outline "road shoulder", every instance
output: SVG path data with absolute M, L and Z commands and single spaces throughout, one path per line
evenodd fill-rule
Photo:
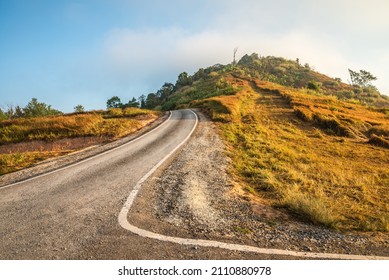
M 228 159 L 225 155 L 224 145 L 218 135 L 216 126 L 201 112 L 197 112 L 200 120 L 194 135 L 182 149 L 150 178 L 143 186 L 128 217 L 130 223 L 140 228 L 164 235 L 195 239 L 216 240 L 230 243 L 250 245 L 258 247 L 291 250 L 306 252 L 349 254 L 376 255 L 389 256 L 388 242 L 384 235 L 376 233 L 367 234 L 353 233 L 340 233 L 325 228 L 296 221 L 283 212 L 274 209 L 253 199 L 239 188 L 228 174 Z M 215 258 L 224 258 L 220 255 Z

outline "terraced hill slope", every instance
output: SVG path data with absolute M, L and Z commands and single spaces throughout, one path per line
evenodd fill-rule
M 236 65 L 218 65 L 205 69 L 201 69 L 184 84 L 176 85 L 176 91 L 161 103 L 164 109 L 194 107 L 200 107 L 208 113 L 212 120 L 218 123 L 222 136 L 228 147 L 228 155 L 231 159 L 231 172 L 240 186 L 267 204 L 284 209 L 296 218 L 342 230 L 389 231 L 389 105 L 388 98 L 378 93 L 374 87 L 363 88 L 346 84 L 311 70 L 294 62 L 278 58 L 263 58 L 254 55 L 246 56 Z

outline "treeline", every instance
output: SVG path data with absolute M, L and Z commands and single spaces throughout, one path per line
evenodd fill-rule
M 195 82 L 203 78 L 208 78 L 209 73 L 221 70 L 228 66 L 217 64 L 206 69 L 200 68 L 197 72 L 190 76 L 186 71 L 179 74 L 177 80 L 175 84 L 167 82 L 166 81 L 158 91 L 154 93 L 150 93 L 146 95 L 142 94 L 138 99 L 134 98 L 127 103 L 122 103 L 120 98 L 118 96 L 114 96 L 107 100 L 107 109 L 113 108 L 117 108 L 138 107 L 145 109 L 152 109 L 163 110 L 167 109 L 169 100 L 174 94 L 177 90 L 182 88 L 186 86 L 191 86 Z
M 0 109 L 0 120 L 14 119 L 24 117 L 35 117 L 55 115 L 64 114 L 60 111 L 52 108 L 51 106 L 37 100 L 37 98 L 32 98 L 30 102 L 24 107 L 16 106 L 10 106 L 6 109 Z

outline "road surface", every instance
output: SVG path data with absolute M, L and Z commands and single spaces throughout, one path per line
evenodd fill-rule
M 176 238 L 173 233 L 164 235 L 139 228 L 128 220 L 128 213 L 138 210 L 142 221 L 147 221 L 146 209 L 135 210 L 131 208 L 134 198 L 140 196 L 138 192 L 144 180 L 166 159 L 170 157 L 189 137 L 197 125 L 197 117 L 192 110 L 172 111 L 169 119 L 155 129 L 128 143 L 72 165 L 26 181 L 0 188 L 0 259 L 273 259 L 326 258 L 366 258 L 366 256 L 300 252 L 225 243 L 214 240 Z
M 83 251 L 91 247 L 99 251 L 97 240 L 108 239 L 111 231 L 117 233 L 118 227 L 117 216 L 125 200 L 136 184 L 147 172 L 184 140 L 194 127 L 196 120 L 194 113 L 189 110 L 173 111 L 171 116 L 165 123 L 142 138 L 90 159 L 61 170 L 24 182 L 8 187 L 0 188 L 0 259 L 37 259 L 70 258 L 98 258 L 92 252 L 86 257 Z M 123 230 L 123 235 L 129 235 Z M 120 247 L 129 245 L 125 243 Z

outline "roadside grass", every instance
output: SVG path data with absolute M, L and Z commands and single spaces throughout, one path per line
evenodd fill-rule
M 158 118 L 162 113 L 157 111 L 145 110 L 137 108 L 128 108 L 124 109 L 117 109 L 105 111 L 57 116 L 30 118 L 21 118 L 13 120 L 0 121 L 0 175 L 15 171 L 28 166 L 45 159 L 69 153 L 76 150 L 65 146 L 61 139 L 67 139 L 78 142 L 77 149 L 84 148 L 88 145 L 89 141 L 87 137 L 101 138 L 100 142 L 104 142 L 117 139 L 127 135 L 141 128 L 152 121 Z M 44 141 L 34 149 L 36 150 L 26 149 L 22 143 L 34 143 L 34 147 L 37 141 Z M 22 147 L 17 151 L 10 147 L 16 144 Z M 44 142 L 52 144 L 46 146 Z M 80 146 L 80 142 L 86 142 Z M 58 145 L 51 145 L 54 143 L 58 143 Z
M 0 175 L 6 174 L 12 172 L 31 166 L 37 162 L 67 154 L 73 151 L 65 150 L 60 151 L 32 152 L 25 152 L 6 154 L 0 154 Z
M 379 137 L 385 137 L 389 120 L 385 114 L 363 106 L 342 101 L 330 96 L 318 96 L 308 93 L 304 90 L 296 90 L 257 80 L 247 80 L 244 87 L 235 95 L 213 97 L 193 103 L 209 112 L 212 119 L 219 122 L 221 131 L 228 148 L 228 154 L 232 161 L 232 172 L 242 185 L 275 206 L 288 209 L 304 220 L 342 230 L 380 231 L 389 232 L 389 149 L 368 144 L 371 129 L 384 131 Z

